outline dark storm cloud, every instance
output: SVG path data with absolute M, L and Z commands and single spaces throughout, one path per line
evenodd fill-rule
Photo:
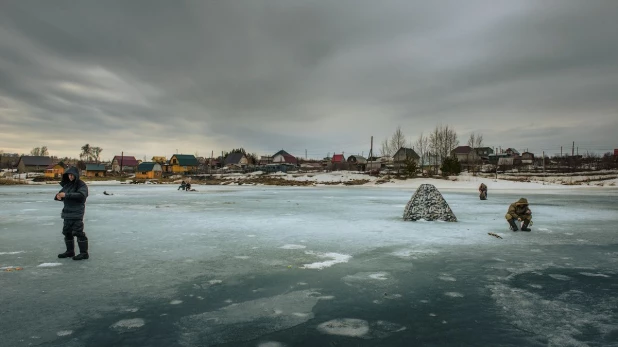
M 368 152 L 369 136 L 375 135 L 374 143 L 391 134 L 399 124 L 410 139 L 440 123 L 455 125 L 463 145 L 470 131 L 483 131 L 487 145 L 541 149 L 578 139 L 596 147 L 617 145 L 607 127 L 616 127 L 618 76 L 618 47 L 615 43 L 617 5 L 616 1 L 559 1 L 485 1 L 387 2 L 327 1 L 214 1 L 210 2 L 152 1 L 64 1 L 44 2 L 11 1 L 0 4 L 0 120 L 2 124 L 0 147 L 27 149 L 54 139 L 51 149 L 71 156 L 86 141 L 105 148 L 108 156 L 124 149 L 139 155 L 171 154 L 174 150 L 203 153 L 241 147 L 258 152 L 272 152 L 286 147 L 296 154 L 320 157 L 331 151 Z M 73 140 L 62 142 L 67 130 Z

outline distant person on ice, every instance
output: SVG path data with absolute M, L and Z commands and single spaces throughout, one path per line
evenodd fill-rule
M 81 260 L 89 258 L 88 249 L 88 240 L 84 231 L 84 225 L 83 220 L 85 212 L 85 205 L 88 194 L 88 186 L 80 179 L 78 170 L 74 167 L 70 167 L 63 175 L 60 184 L 63 188 L 55 195 L 55 200 L 62 201 L 64 204 L 60 217 L 64 220 L 62 233 L 63 233 L 66 246 L 66 252 L 58 254 L 58 258 L 65 258 L 72 257 L 73 260 Z M 75 256 L 74 245 L 74 238 L 76 236 L 80 253 Z
M 186 190 L 186 182 L 183 180 L 177 190 Z
M 478 189 L 480 194 L 480 200 L 487 200 L 487 186 L 483 183 L 482 182 Z
M 512 231 L 518 231 L 518 227 L 514 220 L 523 221 L 521 229 L 523 231 L 532 231 L 527 227 L 531 221 L 531 211 L 529 207 L 527 199 L 521 198 L 516 202 L 511 204 L 505 217 L 509 224 Z

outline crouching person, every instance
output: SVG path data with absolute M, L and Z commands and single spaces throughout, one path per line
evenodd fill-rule
M 521 229 L 523 231 L 532 231 L 528 227 L 531 221 L 531 211 L 529 207 L 527 199 L 521 198 L 516 202 L 511 204 L 505 217 L 510 225 L 511 230 L 518 231 L 518 227 L 514 220 L 522 221 L 523 223 Z
M 88 194 L 88 186 L 79 178 L 79 171 L 74 167 L 70 167 L 63 175 L 60 184 L 63 188 L 55 195 L 55 200 L 61 201 L 65 204 L 62 210 L 61 217 L 64 220 L 62 234 L 63 232 L 66 248 L 66 252 L 58 254 L 58 258 L 65 258 L 72 257 L 73 260 L 81 260 L 89 258 L 88 249 L 88 240 L 84 231 L 84 225 L 83 220 L 85 212 L 85 205 Z M 74 245 L 74 239 L 76 236 L 80 253 L 75 256 Z

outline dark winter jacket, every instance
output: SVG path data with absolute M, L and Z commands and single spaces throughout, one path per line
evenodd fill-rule
M 62 219 L 83 219 L 85 211 L 85 203 L 88 196 L 88 188 L 85 182 L 81 181 L 79 177 L 79 171 L 74 167 L 70 167 L 63 175 L 60 184 L 62 187 L 60 191 L 65 193 L 65 197 L 61 200 L 64 204 L 61 215 Z M 74 181 L 69 180 L 68 174 L 72 174 L 76 177 Z
M 511 204 L 509 207 L 507 214 L 514 218 L 519 219 L 517 218 L 522 218 L 526 215 L 530 215 L 531 211 L 529 210 L 528 203 L 527 199 L 523 198 L 521 198 L 516 202 Z

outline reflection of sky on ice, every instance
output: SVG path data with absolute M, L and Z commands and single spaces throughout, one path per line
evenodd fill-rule
M 479 201 L 475 190 L 468 193 L 441 191 L 460 222 L 402 222 L 403 209 L 414 190 L 353 187 L 292 188 L 195 186 L 198 192 L 178 192 L 175 186 L 92 186 L 87 206 L 86 231 L 91 241 L 91 260 L 80 262 L 55 258 L 62 249 L 60 203 L 53 201 L 54 186 L 0 187 L 0 307 L 3 335 L 12 346 L 45 343 L 61 345 L 78 340 L 111 345 L 125 342 L 159 345 L 205 345 L 219 343 L 253 346 L 327 345 L 331 342 L 368 346 L 377 338 L 398 346 L 412 339 L 428 345 L 451 339 L 466 344 L 618 345 L 618 301 L 610 293 L 618 288 L 618 249 L 615 228 L 618 217 L 614 194 L 544 195 L 541 191 L 529 196 L 534 222 L 531 233 L 510 233 L 503 216 L 509 203 L 521 197 L 517 194 L 493 193 L 488 201 Z M 487 232 L 499 233 L 504 239 L 491 238 Z

